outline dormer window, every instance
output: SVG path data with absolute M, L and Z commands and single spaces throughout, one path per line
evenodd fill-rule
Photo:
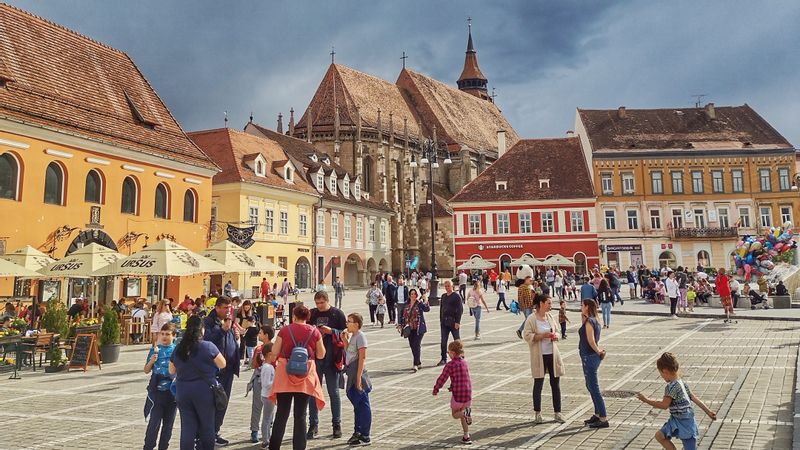
M 284 170 L 284 180 L 290 183 L 293 183 L 293 172 L 294 172 L 291 166 L 287 166 Z
M 349 198 L 349 183 L 346 178 L 343 182 L 342 187 L 344 196 L 347 198 Z
M 249 155 L 246 155 L 244 159 L 245 164 L 254 172 L 256 176 L 261 177 L 265 177 L 267 169 L 267 162 L 263 155 L 259 154 L 253 154 Z
M 496 190 L 499 191 L 503 191 L 507 190 L 507 181 L 496 181 Z
M 316 154 L 312 154 L 308 157 L 314 162 L 318 162 L 318 158 Z
M 254 169 L 257 176 L 264 177 L 265 175 L 265 167 L 264 163 L 260 160 L 256 160 L 255 165 L 255 169 Z
M 320 170 L 316 175 L 316 187 L 319 192 L 323 192 L 324 190 L 324 175 L 323 171 Z
M 330 181 L 329 185 L 331 193 L 336 194 L 336 176 L 335 172 L 332 172 L 330 177 Z
M 359 199 L 361 194 L 361 187 L 360 180 L 361 179 L 357 178 L 354 184 L 354 195 L 356 199 Z
M 550 185 L 550 180 L 548 179 L 539 179 L 539 188 L 542 189 L 549 189 Z
M 323 161 L 326 165 L 330 165 L 330 159 L 326 157 Z

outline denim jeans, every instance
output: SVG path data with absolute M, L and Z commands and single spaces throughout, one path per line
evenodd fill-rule
M 613 287 L 611 288 L 612 294 L 612 301 L 619 301 L 622 305 L 623 301 L 619 293 L 620 288 L 616 287 L 617 288 Z
M 604 400 L 600 390 L 598 376 L 598 371 L 601 361 L 600 356 L 595 353 L 587 355 L 582 355 L 581 358 L 585 380 L 585 384 L 587 389 L 590 394 L 594 407 L 594 413 L 599 417 L 604 417 L 607 415 Z
M 476 336 L 481 333 L 480 332 L 481 307 L 479 305 L 478 307 L 470 308 L 475 319 L 475 334 Z
M 354 431 L 361 434 L 361 435 L 369 438 L 372 420 L 371 407 L 369 397 L 369 391 L 366 390 L 358 391 L 354 385 L 348 389 L 346 393 L 354 408 Z
M 333 365 L 327 366 L 320 360 L 316 360 L 316 365 L 317 375 L 321 384 L 324 378 L 326 388 L 330 402 L 332 418 L 332 423 L 337 425 L 341 423 L 341 405 L 338 380 L 340 375 Z M 309 402 L 309 425 L 319 425 L 319 415 L 316 402 L 312 398 Z
M 159 391 L 155 390 L 148 393 L 148 397 L 154 402 L 153 406 L 150 412 L 150 416 L 146 431 L 144 446 L 144 450 L 153 450 L 156 446 L 156 441 L 160 434 L 159 450 L 163 450 L 168 448 L 171 437 L 177 410 L 177 404 L 175 398 L 170 391 Z
M 441 361 L 447 361 L 447 350 L 449 334 L 450 336 L 451 334 L 454 340 L 460 340 L 460 330 L 450 326 L 441 325 Z
M 518 329 L 521 332 L 523 330 L 525 322 L 529 316 L 533 312 L 532 308 L 526 308 L 522 310 L 525 318 L 522 322 Z
M 248 362 L 252 361 L 253 355 L 255 348 L 255 347 L 246 346 L 245 348 L 246 354 L 246 361 Z
M 608 302 L 606 303 L 601 303 L 602 316 L 604 325 L 606 326 L 610 326 L 611 319 L 612 303 Z

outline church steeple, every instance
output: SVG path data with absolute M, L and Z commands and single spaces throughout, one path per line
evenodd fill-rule
M 492 103 L 492 99 L 488 94 L 487 85 L 488 87 L 488 81 L 481 71 L 478 64 L 477 54 L 474 48 L 471 32 L 471 18 L 468 18 L 468 41 L 464 65 L 462 72 L 457 82 L 458 88 L 463 91 Z

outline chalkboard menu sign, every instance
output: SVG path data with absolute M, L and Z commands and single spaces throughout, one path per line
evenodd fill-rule
M 69 369 L 76 368 L 81 368 L 84 372 L 89 364 L 97 364 L 100 368 L 100 361 L 95 334 L 78 334 L 75 339 L 70 357 L 69 365 Z

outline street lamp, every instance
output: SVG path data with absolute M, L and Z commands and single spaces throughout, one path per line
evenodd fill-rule
M 440 167 L 438 160 L 439 147 L 438 143 L 430 139 L 426 139 L 420 143 L 420 159 L 419 163 L 422 165 L 428 165 L 428 197 L 427 202 L 430 206 L 431 224 L 431 234 L 430 238 L 431 246 L 431 270 L 432 278 L 429 284 L 429 299 L 435 302 L 438 298 L 438 278 L 435 247 L 435 215 L 433 191 L 433 170 Z M 446 165 L 453 163 L 444 147 L 445 157 L 442 162 Z M 418 167 L 417 163 L 412 156 L 412 160 L 410 164 L 412 168 Z

